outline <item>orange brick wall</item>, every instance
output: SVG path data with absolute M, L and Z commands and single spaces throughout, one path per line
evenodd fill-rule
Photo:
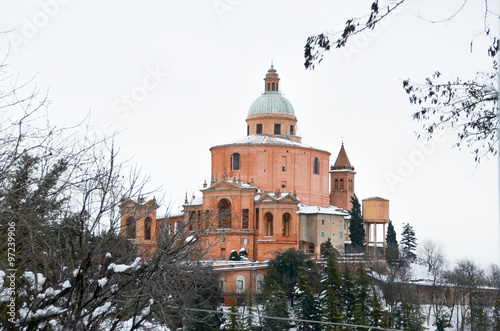
M 211 147 L 212 159 L 212 176 L 220 181 L 225 172 L 231 179 L 235 177 L 247 183 L 253 182 L 260 190 L 274 192 L 278 189 L 282 192 L 291 192 L 296 191 L 298 197 L 302 203 L 309 205 L 329 206 L 329 160 L 330 152 L 314 149 L 291 146 L 263 145 L 228 145 Z M 233 153 L 240 153 L 240 171 L 230 171 L 230 160 Z M 313 174 L 313 163 L 316 156 L 319 160 L 320 166 L 319 175 Z M 285 172 L 283 170 L 283 156 L 286 160 Z M 286 188 L 281 188 L 284 183 Z

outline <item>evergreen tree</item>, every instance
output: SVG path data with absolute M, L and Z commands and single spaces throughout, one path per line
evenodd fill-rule
M 372 293 L 370 301 L 369 325 L 373 326 L 377 326 L 381 327 L 384 326 L 383 320 L 384 318 L 384 311 L 376 290 L 374 286 L 372 286 Z
M 423 331 L 424 329 L 423 324 L 424 320 L 421 312 L 421 308 L 418 296 L 408 288 L 404 293 L 402 302 L 396 307 L 395 314 L 395 320 L 394 324 L 395 328 L 414 331 Z
M 355 288 L 354 284 L 352 280 L 351 274 L 347 265 L 344 265 L 344 269 L 342 275 L 342 285 L 340 293 L 341 293 L 341 299 L 343 310 L 343 318 L 346 324 L 353 324 L 354 320 L 354 313 L 356 304 L 355 299 L 356 299 L 355 292 Z
M 440 309 L 436 314 L 435 317 L 435 321 L 433 325 L 436 326 L 436 331 L 446 331 L 446 328 L 451 327 L 450 321 L 450 317 L 448 313 L 444 312 Z
M 276 280 L 280 278 L 277 269 L 273 267 L 269 268 L 264 280 L 263 302 L 263 310 L 265 316 L 281 317 L 288 318 L 288 307 L 286 295 L 282 287 Z M 262 323 L 265 330 L 289 330 L 290 326 L 289 321 L 264 318 Z
M 229 331 L 239 331 L 241 330 L 241 326 L 239 322 L 238 315 L 235 314 L 239 312 L 238 311 L 236 307 L 235 300 L 232 300 L 231 303 L 230 311 L 231 313 L 229 319 L 230 322 L 229 323 L 226 327 L 225 329 Z
M 396 233 L 393 225 L 391 220 L 388 225 L 386 237 L 386 261 L 389 263 L 393 263 L 398 261 L 399 259 L 399 253 L 398 244 L 396 236 Z
M 500 330 L 500 298 L 496 298 L 498 299 L 496 300 L 493 312 L 493 323 L 495 330 Z
M 321 314 L 320 310 L 319 301 L 314 292 L 311 284 L 307 270 L 302 266 L 299 271 L 299 276 L 295 290 L 295 297 L 296 303 L 294 308 L 297 318 L 307 320 L 320 321 Z M 320 330 L 320 325 L 315 323 L 297 322 L 297 330 L 302 331 L 316 331 Z
M 243 325 L 243 330 L 248 331 L 252 331 L 255 327 L 253 318 L 254 312 L 254 306 L 252 293 L 251 288 L 248 293 L 247 302 L 247 315 L 248 315 L 245 319 Z
M 277 272 L 272 274 L 276 276 L 277 283 L 278 282 L 284 290 L 287 297 L 291 301 L 291 305 L 293 308 L 294 300 L 294 290 L 299 274 L 299 267 L 305 267 L 308 269 L 314 269 L 314 263 L 303 251 L 299 251 L 294 248 L 290 248 L 283 252 L 277 252 L 275 258 L 268 261 L 268 274 L 270 269 L 275 269 Z
M 365 230 L 363 224 L 363 219 L 362 215 L 361 206 L 358 199 L 355 194 L 351 199 L 352 206 L 353 206 L 350 212 L 351 217 L 349 230 L 350 232 L 350 237 L 353 247 L 358 250 L 361 249 L 365 246 Z
M 333 254 L 332 254 L 327 257 L 327 262 L 324 271 L 324 275 L 322 281 L 322 285 L 323 291 L 320 298 L 322 312 L 323 314 L 323 321 L 335 323 L 343 323 L 341 293 L 342 282 L 340 272 L 339 272 L 335 258 Z M 324 325 L 322 330 L 335 330 L 336 328 L 331 325 Z
M 471 326 L 471 330 L 483 331 L 490 330 L 490 323 L 488 314 L 485 307 L 481 305 L 475 300 L 473 300 L 469 307 L 470 309 L 466 319 L 466 324 Z
M 321 257 L 326 259 L 329 254 L 334 254 L 334 248 L 330 237 L 328 237 L 327 240 L 322 247 Z
M 355 299 L 354 320 L 355 324 L 362 325 L 368 325 L 368 321 L 370 313 L 370 286 L 366 277 L 366 273 L 363 263 L 357 268 L 357 276 L 355 284 Z
M 408 223 L 403 225 L 403 230 L 401 238 L 401 248 L 404 259 L 410 263 L 415 261 L 416 257 L 415 253 L 417 245 L 417 240 L 412 226 Z

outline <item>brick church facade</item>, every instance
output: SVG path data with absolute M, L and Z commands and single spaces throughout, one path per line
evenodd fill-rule
M 151 254 L 157 248 L 156 237 L 161 227 L 167 227 L 171 233 L 188 223 L 187 230 L 195 234 L 203 228 L 203 244 L 210 248 L 207 259 L 214 261 L 227 261 L 232 251 L 246 250 L 249 261 L 262 262 L 271 259 L 277 251 L 293 248 L 304 251 L 319 258 L 322 245 L 330 238 L 334 246 L 343 251 L 345 242 L 349 240 L 349 216 L 347 212 L 352 208 L 350 200 L 355 191 L 355 173 L 342 142 L 335 164 L 330 166 L 330 152 L 306 145 L 297 133 L 297 120 L 293 106 L 280 92 L 280 78 L 272 64 L 264 79 L 264 92 L 250 106 L 246 120 L 246 137 L 231 143 L 211 147 L 211 178 L 200 190 L 203 198 L 186 198 L 181 215 L 165 219 L 156 219 L 156 200 L 123 201 L 121 210 L 122 234 L 136 243 L 144 254 Z M 239 280 L 253 285 L 254 292 L 258 293 L 263 273 L 258 271 L 263 266 L 254 264 L 245 271 L 241 269 L 237 272 L 226 271 L 221 287 L 227 288 L 226 292 L 236 293 L 243 288 Z M 244 285 L 243 290 L 250 286 Z

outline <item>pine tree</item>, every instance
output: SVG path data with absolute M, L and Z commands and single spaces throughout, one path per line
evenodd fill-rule
M 493 312 L 493 324 L 495 328 L 495 330 L 500 330 L 500 298 L 496 298 L 498 299 L 496 300 Z
M 391 220 L 388 225 L 386 237 L 386 261 L 389 263 L 393 263 L 398 261 L 399 259 L 399 253 L 398 244 L 396 236 L 396 233 L 393 225 Z
M 404 293 L 402 302 L 398 305 L 395 311 L 395 328 L 407 330 L 418 331 L 424 331 L 423 323 L 424 319 L 421 313 L 421 308 L 417 294 L 412 292 L 408 287 Z
M 329 254 L 334 254 L 334 250 L 332 242 L 330 237 L 328 237 L 327 240 L 322 247 L 321 257 L 326 259 Z
M 263 304 L 264 315 L 266 316 L 281 317 L 288 318 L 288 307 L 286 295 L 283 289 L 276 279 L 279 279 L 279 274 L 275 268 L 268 268 L 268 272 L 264 279 Z M 264 318 L 262 323 L 265 330 L 289 330 L 290 326 L 289 321 Z
M 347 265 L 345 265 L 342 275 L 342 279 L 341 296 L 341 300 L 343 308 L 343 317 L 344 321 L 348 324 L 353 324 L 354 320 L 354 313 L 356 304 L 355 299 L 356 299 L 355 294 L 355 287 L 353 282 L 351 278 L 351 274 Z
M 377 292 L 374 286 L 372 286 L 371 291 L 372 295 L 371 296 L 370 302 L 369 325 L 382 327 L 384 323 L 383 324 L 384 313 L 382 305 L 378 297 Z
M 355 249 L 362 249 L 365 245 L 365 230 L 363 224 L 363 219 L 362 215 L 361 206 L 358 199 L 355 194 L 351 199 L 352 206 L 353 206 L 350 212 L 351 217 L 349 230 L 350 232 L 350 238 L 353 245 Z
M 235 314 L 238 312 L 238 311 L 236 307 L 235 300 L 232 300 L 231 303 L 230 312 L 231 312 L 229 320 L 230 321 L 229 325 L 224 328 L 229 331 L 239 331 L 241 330 L 241 326 L 238 319 L 238 315 Z
M 402 237 L 401 242 L 402 253 L 404 258 L 410 263 L 415 261 L 416 257 L 415 251 L 417 246 L 417 240 L 412 226 L 407 222 L 403 227 Z
M 284 290 L 287 297 L 290 300 L 292 308 L 294 304 L 294 290 L 299 274 L 299 267 L 313 268 L 314 262 L 309 258 L 307 256 L 304 251 L 291 248 L 283 252 L 277 252 L 274 258 L 268 261 L 268 274 L 270 269 L 276 269 L 275 278 Z
M 322 312 L 323 314 L 323 321 L 335 323 L 343 323 L 341 293 L 342 282 L 340 272 L 339 272 L 335 258 L 333 254 L 332 254 L 327 257 L 327 262 L 324 271 L 324 275 L 322 281 L 322 285 L 323 291 L 320 298 Z M 336 328 L 331 325 L 324 325 L 322 330 L 335 330 Z
M 295 297 L 296 303 L 294 308 L 297 318 L 307 320 L 320 321 L 321 314 L 320 310 L 319 301 L 314 292 L 311 284 L 307 270 L 302 266 L 299 271 L 299 276 L 295 290 Z M 297 330 L 302 331 L 316 331 L 320 330 L 320 325 L 315 323 L 297 322 Z
M 355 284 L 355 301 L 354 320 L 355 324 L 362 325 L 368 325 L 368 323 L 370 312 L 370 304 L 369 306 L 370 298 L 370 286 L 368 281 L 366 277 L 366 273 L 363 263 L 357 268 L 357 276 Z
M 248 293 L 247 302 L 247 316 L 244 321 L 243 330 L 248 331 L 252 331 L 254 328 L 254 319 L 253 321 L 254 315 L 254 306 L 252 293 L 251 288 Z

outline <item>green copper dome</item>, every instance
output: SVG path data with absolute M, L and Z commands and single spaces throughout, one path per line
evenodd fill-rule
M 262 114 L 279 114 L 290 115 L 295 116 L 294 110 L 290 102 L 279 92 L 266 92 L 255 100 L 250 107 L 248 112 L 248 116 Z

